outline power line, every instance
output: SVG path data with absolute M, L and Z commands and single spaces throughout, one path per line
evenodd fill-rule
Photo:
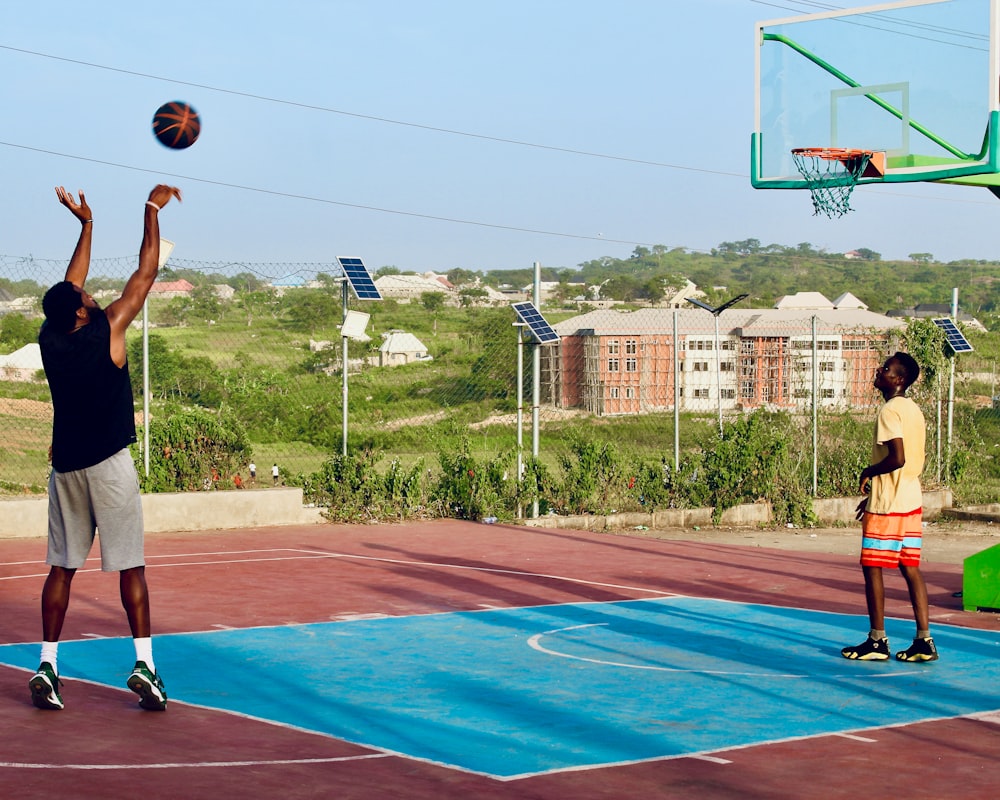
M 598 236 L 530 228 L 434 215 L 417 212 L 366 205 L 337 200 L 209 179 L 174 173 L 70 154 L 8 142 L 0 141 L 0 145 L 42 154 L 92 163 L 132 171 L 157 175 L 232 189 L 344 207 L 449 223 L 549 236 L 623 244 L 652 246 L 653 243 L 627 239 L 616 239 Z
M 106 71 L 260 101 L 387 124 L 517 146 L 656 167 L 712 174 L 733 175 L 729 173 L 656 161 L 589 151 L 554 145 L 550 145 L 411 122 L 295 101 L 172 78 L 136 71 L 0 44 L 0 49 L 23 54 Z

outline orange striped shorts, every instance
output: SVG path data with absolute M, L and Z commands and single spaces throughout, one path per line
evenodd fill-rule
M 922 533 L 922 508 L 903 514 L 876 514 L 865 511 L 862 517 L 862 547 L 860 560 L 861 566 L 878 567 L 919 566 L 921 557 Z

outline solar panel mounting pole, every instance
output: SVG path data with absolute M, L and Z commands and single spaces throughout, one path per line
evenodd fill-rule
M 678 309 L 674 307 L 673 312 L 672 339 L 673 381 L 674 431 L 674 465 L 675 475 L 680 472 L 680 436 L 679 432 L 680 422 L 680 398 L 678 332 Z
M 536 462 L 539 456 L 539 417 L 540 395 L 540 380 L 541 372 L 540 368 L 541 352 L 540 347 L 537 343 L 532 349 L 533 388 L 532 403 L 532 455 Z M 540 262 L 535 261 L 533 265 L 534 271 L 534 277 L 533 296 L 535 308 L 539 309 L 541 305 L 540 296 Z M 532 511 L 532 518 L 537 519 L 539 512 L 539 504 L 537 497 L 533 500 Z
M 523 456 L 523 367 L 524 337 L 523 333 L 524 323 L 519 321 L 512 324 L 517 332 L 518 339 L 517 346 L 517 365 L 516 390 L 517 394 L 516 417 L 517 474 L 517 480 L 519 484 L 522 480 L 524 471 Z M 518 507 L 518 518 L 522 513 L 523 509 Z
M 947 413 L 947 438 L 945 468 L 950 483 L 951 471 L 952 438 L 953 430 L 954 390 L 955 376 L 955 354 L 953 349 L 952 356 L 949 360 L 949 389 Z M 953 288 L 951 316 L 953 323 L 957 325 L 958 319 L 958 288 Z
M 341 336 L 342 346 L 342 456 L 347 457 L 348 418 L 348 336 Z M 347 322 L 348 302 L 348 281 L 346 276 L 342 282 L 342 324 Z

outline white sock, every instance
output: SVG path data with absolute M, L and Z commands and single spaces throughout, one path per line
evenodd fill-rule
M 151 672 L 155 673 L 155 666 L 152 654 L 152 641 L 151 637 L 133 638 L 137 661 L 143 661 Z
M 54 672 L 58 675 L 57 661 L 58 641 L 52 642 L 43 641 L 41 651 L 40 662 L 47 662 L 51 664 Z

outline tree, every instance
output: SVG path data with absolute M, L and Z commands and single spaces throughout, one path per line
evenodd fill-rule
M 300 290 L 286 294 L 283 303 L 290 323 L 293 328 L 313 334 L 319 327 L 334 327 L 340 323 L 342 315 L 339 302 L 332 291 L 325 289 L 313 289 L 311 290 Z
M 420 295 L 420 300 L 421 304 L 426 311 L 433 314 L 441 309 L 445 303 L 445 294 L 441 292 L 425 292 Z
M 277 308 L 277 298 L 274 292 L 269 290 L 261 290 L 242 293 L 238 297 L 238 303 L 245 313 L 248 327 L 252 327 L 254 319 L 262 316 L 265 312 L 270 311 L 273 317 Z
M 0 345 L 12 351 L 19 349 L 29 343 L 36 341 L 40 325 L 37 320 L 31 320 L 18 313 L 7 313 L 0 321 Z
M 194 315 L 200 320 L 210 322 L 217 320 L 222 310 L 222 305 L 214 286 L 206 284 L 192 289 L 190 293 L 190 309 L 189 314 Z
M 446 276 L 450 283 L 457 287 L 467 284 L 471 284 L 475 285 L 479 277 L 478 273 L 465 269 L 459 268 L 455 268 L 447 271 Z
M 859 248 L 855 251 L 862 260 L 871 261 L 881 261 L 881 254 L 867 248 Z
M 928 264 L 934 261 L 933 255 L 930 253 L 912 253 L 907 256 L 911 261 L 922 264 Z
M 487 291 L 482 288 L 464 288 L 459 291 L 460 302 L 463 307 L 468 307 L 484 300 L 488 297 Z

